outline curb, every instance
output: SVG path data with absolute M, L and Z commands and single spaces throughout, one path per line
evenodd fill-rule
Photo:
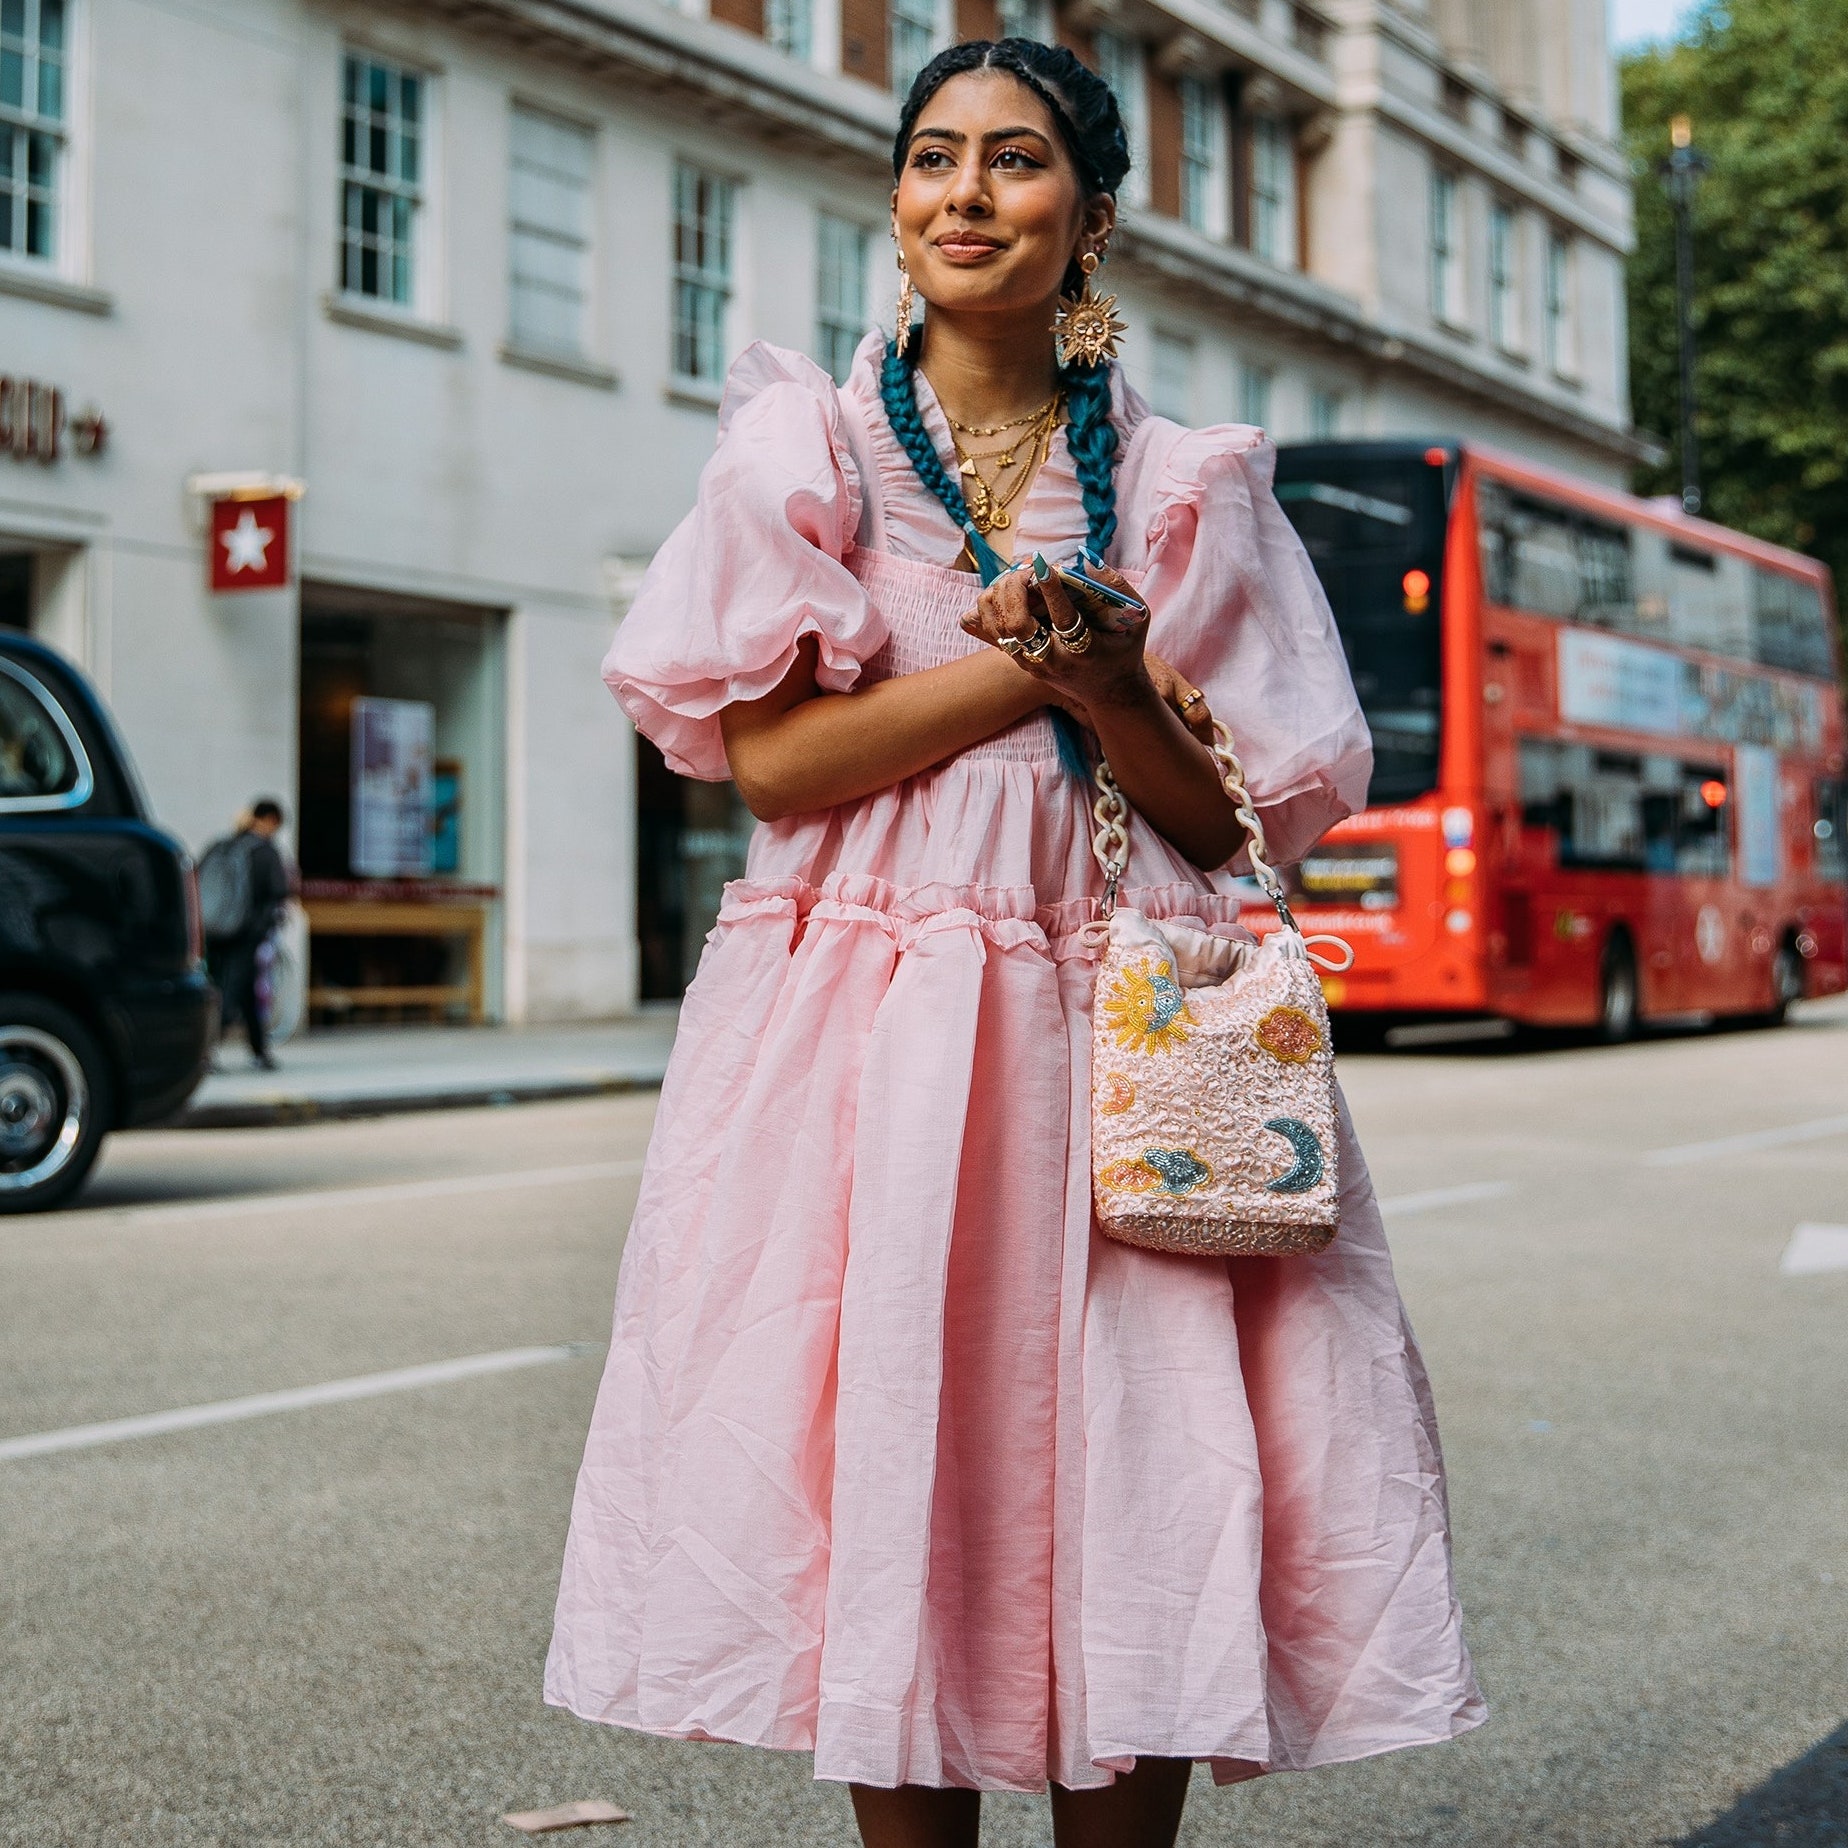
M 283 1126 L 441 1110 L 491 1107 L 658 1090 L 663 1079 L 659 1073 L 586 1078 L 458 1085 L 430 1091 L 335 1095 L 325 1098 L 301 1096 L 193 1105 L 157 1127 L 184 1129 L 211 1129 Z

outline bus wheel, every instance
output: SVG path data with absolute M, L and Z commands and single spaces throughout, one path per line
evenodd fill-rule
M 1791 1003 L 1803 998 L 1805 984 L 1802 956 L 1794 939 L 1787 936 L 1776 951 L 1771 970 L 1772 1005 L 1765 1018 L 1770 1024 L 1783 1025 Z
M 1634 1037 L 1638 1023 L 1638 980 L 1634 954 L 1627 936 L 1620 932 L 1612 935 L 1605 951 L 1601 969 L 1599 1036 L 1606 1044 L 1621 1043 Z

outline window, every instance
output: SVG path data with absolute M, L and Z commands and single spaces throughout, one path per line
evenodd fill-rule
M 1519 346 L 1519 312 L 1516 264 L 1516 222 L 1514 209 L 1505 202 L 1495 201 L 1490 208 L 1488 260 L 1489 308 L 1489 334 L 1495 345 L 1505 351 Z
M 1518 758 L 1523 827 L 1554 832 L 1559 866 L 1724 877 L 1729 863 L 1728 808 L 1732 798 L 1724 767 L 1661 755 L 1602 750 L 1586 745 L 1529 736 L 1518 740 Z
M 1478 486 L 1478 519 L 1485 595 L 1491 603 L 1580 623 L 1628 631 L 1645 628 L 1635 591 L 1631 530 L 1552 503 L 1509 492 L 1496 483 L 1484 480 Z
M 1252 125 L 1251 236 L 1253 253 L 1262 258 L 1291 268 L 1297 263 L 1295 147 L 1290 123 L 1276 116 L 1257 116 Z
M 1098 29 L 1094 36 L 1097 71 L 1116 97 L 1133 164 L 1120 193 L 1122 202 L 1136 207 L 1147 203 L 1148 124 L 1141 44 L 1114 30 Z
M 1813 788 L 1815 815 L 1812 825 L 1813 851 L 1812 863 L 1816 877 L 1837 882 L 1848 881 L 1848 784 L 1839 779 L 1818 779 Z
M 1053 25 L 1050 0 L 1001 0 L 998 9 L 1000 37 L 1018 37 L 1051 44 L 1053 37 Z
M 1324 388 L 1315 388 L 1310 392 L 1309 411 L 1309 434 L 1312 439 L 1329 440 L 1339 435 L 1343 405 L 1343 398 L 1338 392 Z
M 764 0 L 764 36 L 766 43 L 798 60 L 805 62 L 811 58 L 813 43 L 812 0 Z
M 1462 318 L 1462 289 L 1459 209 L 1459 181 L 1455 174 L 1441 170 L 1432 171 L 1430 195 L 1430 307 L 1435 319 L 1455 326 Z
M 818 215 L 817 344 L 819 358 L 838 383 L 845 383 L 855 351 L 868 325 L 866 301 L 871 234 L 867 228 L 824 213 Z
M 891 0 L 889 19 L 889 64 L 891 88 L 901 99 L 908 93 L 917 75 L 935 54 L 939 44 L 939 10 L 937 0 Z
M 1209 233 L 1220 231 L 1217 212 L 1220 153 L 1220 113 L 1215 86 L 1203 78 L 1188 76 L 1180 80 L 1181 129 L 1179 203 L 1181 220 L 1193 229 Z
M 1575 363 L 1571 286 L 1571 251 L 1568 239 L 1559 232 L 1549 233 L 1546 250 L 1544 315 L 1545 319 L 1545 361 L 1550 371 L 1557 375 L 1570 377 Z
M 1185 425 L 1191 423 L 1194 389 L 1195 346 L 1193 340 L 1157 329 L 1153 334 L 1152 351 L 1151 406 L 1156 413 Z
M 583 127 L 529 109 L 516 107 L 511 118 L 510 219 L 510 335 L 516 344 L 575 352 L 584 350 L 588 284 L 590 189 L 595 145 L 592 133 Z
M 64 0 L 7 0 L 0 8 L 0 250 L 34 259 L 51 260 L 57 257 L 59 179 L 63 160 L 66 89 L 66 11 Z
M 1828 625 L 1819 591 L 1813 583 L 1759 567 L 1752 568 L 1756 660 L 1767 666 L 1821 678 L 1831 677 L 1833 664 Z
M 722 380 L 726 361 L 726 317 L 732 290 L 732 254 L 735 187 L 733 183 L 681 162 L 675 171 L 673 371 L 679 378 L 716 384 Z
M 421 188 L 425 78 L 367 55 L 349 54 L 345 57 L 342 143 L 341 288 L 346 292 L 407 306 L 414 302 L 416 241 L 422 198 Z
M 1260 365 L 1247 363 L 1240 366 L 1239 375 L 1239 418 L 1241 422 L 1262 428 L 1270 425 L 1272 392 L 1275 375 L 1273 370 Z
M 87 801 L 94 788 L 89 764 L 70 722 L 38 681 L 26 671 L 11 664 L 0 664 L 0 810 L 21 811 L 76 807 Z

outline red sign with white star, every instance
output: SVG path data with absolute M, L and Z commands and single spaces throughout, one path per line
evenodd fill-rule
M 284 588 L 290 583 L 289 501 L 285 495 L 255 499 L 222 499 L 211 502 L 208 561 L 209 587 L 215 593 Z

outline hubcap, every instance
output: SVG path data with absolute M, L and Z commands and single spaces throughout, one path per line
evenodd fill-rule
M 1633 1022 L 1635 1010 L 1635 993 L 1634 980 L 1627 965 L 1620 964 L 1612 969 L 1607 977 L 1605 993 L 1605 1021 L 1607 1032 L 1618 1038 L 1628 1033 Z
M 50 1181 L 69 1162 L 82 1136 L 89 1099 L 82 1066 L 67 1045 L 53 1035 L 31 1026 L 0 1026 L 0 1192 L 18 1192 Z

